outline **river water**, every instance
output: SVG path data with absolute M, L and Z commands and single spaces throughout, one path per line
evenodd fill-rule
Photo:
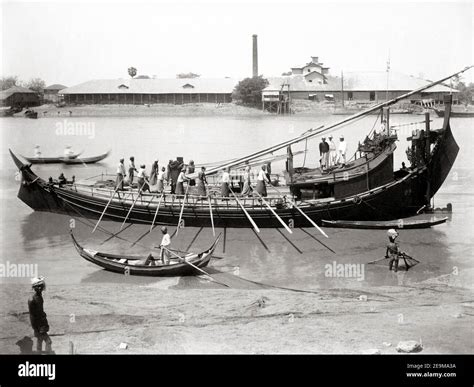
M 113 282 L 155 283 L 166 288 L 187 288 L 210 286 L 200 278 L 169 279 L 129 277 L 106 272 L 80 258 L 73 247 L 69 234 L 71 216 L 34 212 L 16 197 L 19 183 L 15 178 L 16 169 L 8 154 L 9 147 L 18 154 L 32 155 L 35 144 L 39 144 L 44 156 L 61 155 L 65 146 L 70 145 L 76 150 L 84 150 L 84 157 L 112 151 L 111 155 L 101 163 L 88 166 L 73 166 L 53 165 L 34 166 L 34 170 L 42 177 L 57 177 L 62 170 L 69 179 L 74 174 L 79 179 L 114 171 L 119 158 L 134 155 L 137 165 L 145 163 L 149 169 L 153 160 L 160 159 L 160 164 L 181 155 L 187 161 L 192 159 L 198 164 L 237 157 L 296 136 L 311 128 L 339 120 L 342 116 L 289 116 L 281 117 L 265 115 L 261 117 L 250 116 L 226 117 L 193 116 L 189 117 L 41 117 L 36 120 L 20 118 L 1 118 L 0 178 L 1 208 L 0 230 L 1 260 L 4 265 L 19 263 L 37 264 L 39 274 L 45 275 L 50 283 L 65 284 Z M 329 288 L 362 288 L 367 285 L 390 285 L 414 283 L 473 267 L 474 195 L 473 153 L 471 146 L 474 142 L 473 119 L 454 118 L 451 122 L 454 135 L 461 149 L 453 169 L 435 199 L 435 206 L 444 207 L 448 202 L 454 205 L 447 223 L 425 230 L 401 230 L 399 239 L 402 249 L 422 262 L 407 272 L 390 273 L 385 265 L 362 265 L 358 278 L 337 278 L 328 276 L 328 265 L 335 263 L 363 264 L 382 257 L 385 253 L 386 231 L 326 229 L 329 239 L 324 238 L 314 229 L 296 230 L 290 235 L 284 230 L 262 229 L 259 237 L 250 229 L 227 229 L 216 253 L 221 259 L 213 260 L 211 266 L 216 278 L 224 279 L 234 275 L 273 285 L 306 289 Z M 97 250 L 119 253 L 148 253 L 161 239 L 157 228 L 149 235 L 149 226 L 132 225 L 120 234 L 124 241 L 97 231 L 91 235 L 91 228 L 82 218 L 75 221 L 75 235 L 82 244 Z M 185 228 L 173 240 L 174 248 L 198 250 L 208 247 L 213 239 L 211 229 Z M 357 145 L 373 127 L 378 128 L 375 116 L 369 116 L 351 125 L 335 130 L 334 135 L 344 134 L 348 145 L 348 154 L 354 153 Z M 400 126 L 398 147 L 395 153 L 395 166 L 405 160 L 406 138 L 417 125 Z M 318 159 L 318 138 L 308 142 L 309 152 L 305 160 L 306 166 L 315 166 Z M 425 117 L 418 115 L 391 115 L 391 125 L 422 121 Z M 113 232 L 119 231 L 120 223 L 103 222 L 102 226 Z M 2 277 L 0 281 L 26 283 L 29 279 Z M 279 173 L 283 168 L 283 161 L 272 165 L 272 173 Z M 432 129 L 440 128 L 443 120 L 433 117 Z M 297 156 L 295 166 L 303 164 L 303 157 Z M 302 144 L 293 151 L 305 148 Z

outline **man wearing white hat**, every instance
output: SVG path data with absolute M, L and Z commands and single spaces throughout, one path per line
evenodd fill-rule
M 46 284 L 44 278 L 42 276 L 31 279 L 32 288 L 35 293 L 28 299 L 28 306 L 31 325 L 34 331 L 34 335 L 37 339 L 37 352 L 42 352 L 42 343 L 45 342 L 45 352 L 49 353 L 52 352 L 52 342 L 47 332 L 49 331 L 49 326 L 46 314 L 43 308 L 43 300 L 42 293 L 46 288 Z
M 338 158 L 337 160 L 338 164 L 342 164 L 344 166 L 346 162 L 346 158 L 347 144 L 344 140 L 344 136 L 342 135 L 340 135 L 340 140 L 338 150 Z
M 389 243 L 387 245 L 385 258 L 390 258 L 389 265 L 389 270 L 392 270 L 393 265 L 396 273 L 398 270 L 399 258 L 403 253 L 399 250 L 399 246 L 397 242 L 396 243 L 396 239 L 399 235 L 395 229 L 390 229 L 386 232 L 389 239 Z

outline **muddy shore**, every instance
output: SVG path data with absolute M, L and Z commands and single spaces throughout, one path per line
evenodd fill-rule
M 231 276 L 216 278 L 231 285 L 231 290 L 209 284 L 205 289 L 179 289 L 179 278 L 165 279 L 152 285 L 122 284 L 87 284 L 63 286 L 53 285 L 48 288 L 44 296 L 55 352 L 68 354 L 70 342 L 74 343 L 76 353 L 114 354 L 119 353 L 187 354 L 202 353 L 222 354 L 227 353 L 309 353 L 320 354 L 371 353 L 377 350 L 384 354 L 396 354 L 395 346 L 402 340 L 421 340 L 424 348 L 422 353 L 446 354 L 472 352 L 472 324 L 474 312 L 473 290 L 466 287 L 471 283 L 472 273 L 467 272 L 457 275 L 447 275 L 411 286 L 374 287 L 362 290 L 338 289 L 322 290 L 306 293 L 252 286 L 242 289 L 242 281 Z M 19 353 L 14 342 L 26 335 L 32 336 L 26 304 L 30 292 L 27 286 L 3 284 L 1 293 L 2 334 L 0 338 L 1 353 Z M 127 343 L 128 349 L 119 349 L 120 343 Z

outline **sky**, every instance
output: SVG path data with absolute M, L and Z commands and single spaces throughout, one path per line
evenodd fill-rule
M 24 80 L 40 76 L 47 84 L 58 83 L 70 86 L 93 79 L 128 77 L 127 70 L 131 65 L 138 69 L 138 73 L 159 78 L 170 78 L 181 72 L 195 72 L 204 77 L 222 77 L 243 78 L 252 75 L 252 34 L 258 34 L 259 72 L 265 76 L 278 76 L 292 67 L 306 64 L 315 55 L 330 68 L 330 74 L 338 75 L 343 71 L 385 71 L 388 58 L 391 70 L 435 80 L 473 64 L 473 1 L 410 2 L 406 1 L 348 2 L 286 2 L 268 1 L 212 2 L 196 1 L 158 2 L 64 1 L 58 2 L 46 2 L 2 1 L 1 6 L 1 48 L 2 58 L 0 70 L 2 76 L 15 75 Z M 465 81 L 472 82 L 474 69 L 465 76 Z

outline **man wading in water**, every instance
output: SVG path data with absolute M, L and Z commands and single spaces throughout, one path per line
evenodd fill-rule
M 404 254 L 404 253 L 400 251 L 398 243 L 397 244 L 396 239 L 399 235 L 395 229 L 389 229 L 387 233 L 389 239 L 389 243 L 387 245 L 385 258 L 390 258 L 389 265 L 389 270 L 392 270 L 394 264 L 394 271 L 397 272 L 398 270 L 399 260 L 400 256 Z
M 28 299 L 28 305 L 31 325 L 34 331 L 34 335 L 37 339 L 37 352 L 42 352 L 42 342 L 44 341 L 46 345 L 45 350 L 46 353 L 52 353 L 52 342 L 48 334 L 49 328 L 48 322 L 43 307 L 43 302 L 42 292 L 47 288 L 43 277 L 40 277 L 31 279 L 32 287 L 34 294 Z

